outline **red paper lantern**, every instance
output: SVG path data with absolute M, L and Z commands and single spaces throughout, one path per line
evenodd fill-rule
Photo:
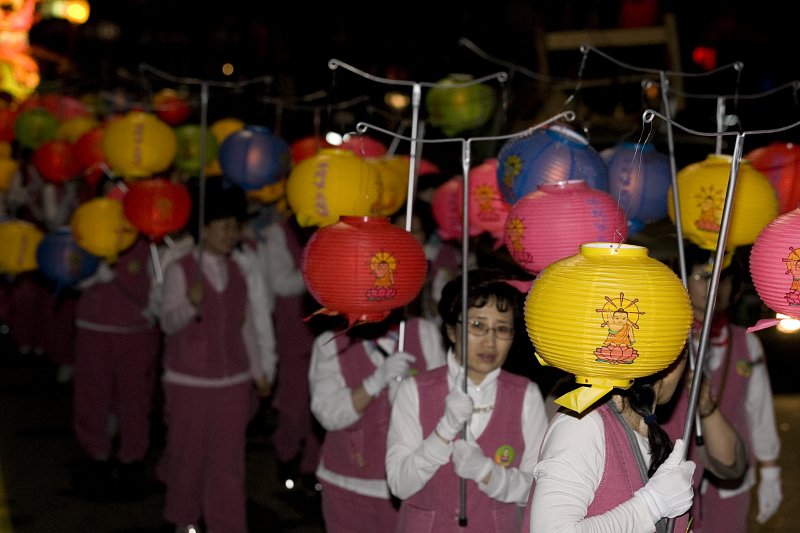
M 84 177 L 88 184 L 92 187 L 96 186 L 100 178 L 104 173 L 104 167 L 108 167 L 108 163 L 106 159 L 103 147 L 103 140 L 105 129 L 103 126 L 98 126 L 81 135 L 73 146 L 73 150 L 80 164 L 84 171 Z
M 294 141 L 289 145 L 292 165 L 295 165 L 301 161 L 317 154 L 321 148 L 328 148 L 331 146 L 322 137 L 316 136 L 307 136 Z
M 191 209 L 191 195 L 183 184 L 175 183 L 163 178 L 155 178 L 135 182 L 131 184 L 123 202 L 125 216 L 139 231 L 148 236 L 153 240 L 158 240 L 170 233 L 182 229 L 188 221 Z
M 755 149 L 745 156 L 754 168 L 764 173 L 777 192 L 779 201 L 779 210 L 781 214 L 794 210 L 800 205 L 800 146 L 792 143 L 776 142 L 767 146 Z
M 750 272 L 754 286 L 761 300 L 773 311 L 795 318 L 800 318 L 800 207 L 790 212 L 780 215 L 771 222 L 760 232 L 753 245 L 750 255 Z
M 622 242 L 627 238 L 628 232 L 625 214 L 610 194 L 590 187 L 582 179 L 555 184 L 540 184 L 537 191 L 527 194 L 514 205 L 508 215 L 505 228 L 504 242 L 512 258 L 529 273 L 538 273 L 553 262 L 578 253 L 581 245 L 590 242 Z
M 32 162 L 37 170 L 46 181 L 57 183 L 62 183 L 77 176 L 81 170 L 81 165 L 74 152 L 73 145 L 67 141 L 57 140 L 53 140 L 44 143 L 34 150 L 32 157 Z
M 0 107 L 0 142 L 12 142 L 15 138 L 14 123 L 15 123 L 19 110 L 8 107 Z
M 342 216 L 338 222 L 318 229 L 310 238 L 303 251 L 301 262 L 302 272 L 310 293 L 324 308 L 319 313 L 345 315 L 350 325 L 363 322 L 378 322 L 386 318 L 392 310 L 407 304 L 417 296 L 424 283 L 427 271 L 427 263 L 422 246 L 410 233 L 392 224 L 388 217 L 352 216 Z
M 192 110 L 188 100 L 180 93 L 173 89 L 166 88 L 161 90 L 154 95 L 152 103 L 155 114 L 163 121 L 171 126 L 177 126 L 185 122 L 191 114 Z
M 383 143 L 375 139 L 365 135 L 345 135 L 341 144 L 334 147 L 345 150 L 348 150 L 361 157 L 366 158 L 377 158 L 385 156 L 388 152 L 387 146 Z

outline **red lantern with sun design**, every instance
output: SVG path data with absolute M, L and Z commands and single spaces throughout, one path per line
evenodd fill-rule
M 302 272 L 310 293 L 324 308 L 316 313 L 345 316 L 351 326 L 362 322 L 378 322 L 388 317 L 392 310 L 407 304 L 417 296 L 424 283 L 427 271 L 427 263 L 422 246 L 410 233 L 392 224 L 388 217 L 352 216 L 342 216 L 338 222 L 318 229 L 312 236 L 304 248 L 301 261 Z

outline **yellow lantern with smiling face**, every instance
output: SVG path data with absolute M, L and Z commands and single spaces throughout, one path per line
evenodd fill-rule
M 692 311 L 687 291 L 675 273 L 663 263 L 650 257 L 646 247 L 614 243 L 587 243 L 580 246 L 578 254 L 556 261 L 545 268 L 532 286 L 525 303 L 525 319 L 528 335 L 535 348 L 537 358 L 542 364 L 555 367 L 575 375 L 576 383 L 583 385 L 555 400 L 558 404 L 580 413 L 614 388 L 628 388 L 636 378 L 652 375 L 668 367 L 678 358 L 686 342 L 692 320 Z

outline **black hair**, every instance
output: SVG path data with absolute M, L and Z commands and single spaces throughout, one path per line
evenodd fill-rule
M 502 271 L 484 268 L 479 268 L 468 271 L 467 298 L 467 308 L 478 307 L 484 307 L 491 299 L 495 302 L 498 310 L 502 312 L 509 310 L 513 312 L 515 330 L 520 331 L 522 327 L 522 310 L 524 302 L 524 296 L 519 290 L 506 281 L 512 278 Z M 443 338 L 447 341 L 448 337 L 446 327 L 455 325 L 461 317 L 463 298 L 463 275 L 458 275 L 447 283 L 443 288 L 438 306 L 438 310 L 442 320 Z
M 195 240 L 195 242 L 199 242 L 199 234 L 202 227 L 215 220 L 232 217 L 242 223 L 247 217 L 247 199 L 244 190 L 234 183 L 229 181 L 223 176 L 206 177 L 203 194 L 204 200 L 204 209 L 202 225 L 200 221 L 200 186 L 199 181 L 193 181 L 189 187 L 192 204 L 191 214 L 186 228 Z
M 629 406 L 633 411 L 642 416 L 648 427 L 648 443 L 651 454 L 650 464 L 648 468 L 648 475 L 652 476 L 661 464 L 667 459 L 673 448 L 672 442 L 667 432 L 658 424 L 653 410 L 656 400 L 656 393 L 653 384 L 665 374 L 666 370 L 650 376 L 636 379 L 630 388 L 620 392 L 627 400 Z

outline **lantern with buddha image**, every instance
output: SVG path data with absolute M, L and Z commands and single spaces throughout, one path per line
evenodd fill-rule
M 575 375 L 575 380 L 580 386 L 555 400 L 557 404 L 577 412 L 582 412 L 614 388 L 626 389 L 638 378 L 651 375 L 669 367 L 680 355 L 687 339 L 692 320 L 692 309 L 687 291 L 675 273 L 663 263 L 650 257 L 646 247 L 625 244 L 598 242 L 582 244 L 578 253 L 555 262 L 543 270 L 529 292 L 525 305 L 525 320 L 529 337 L 535 348 L 537 359 L 542 363 Z

